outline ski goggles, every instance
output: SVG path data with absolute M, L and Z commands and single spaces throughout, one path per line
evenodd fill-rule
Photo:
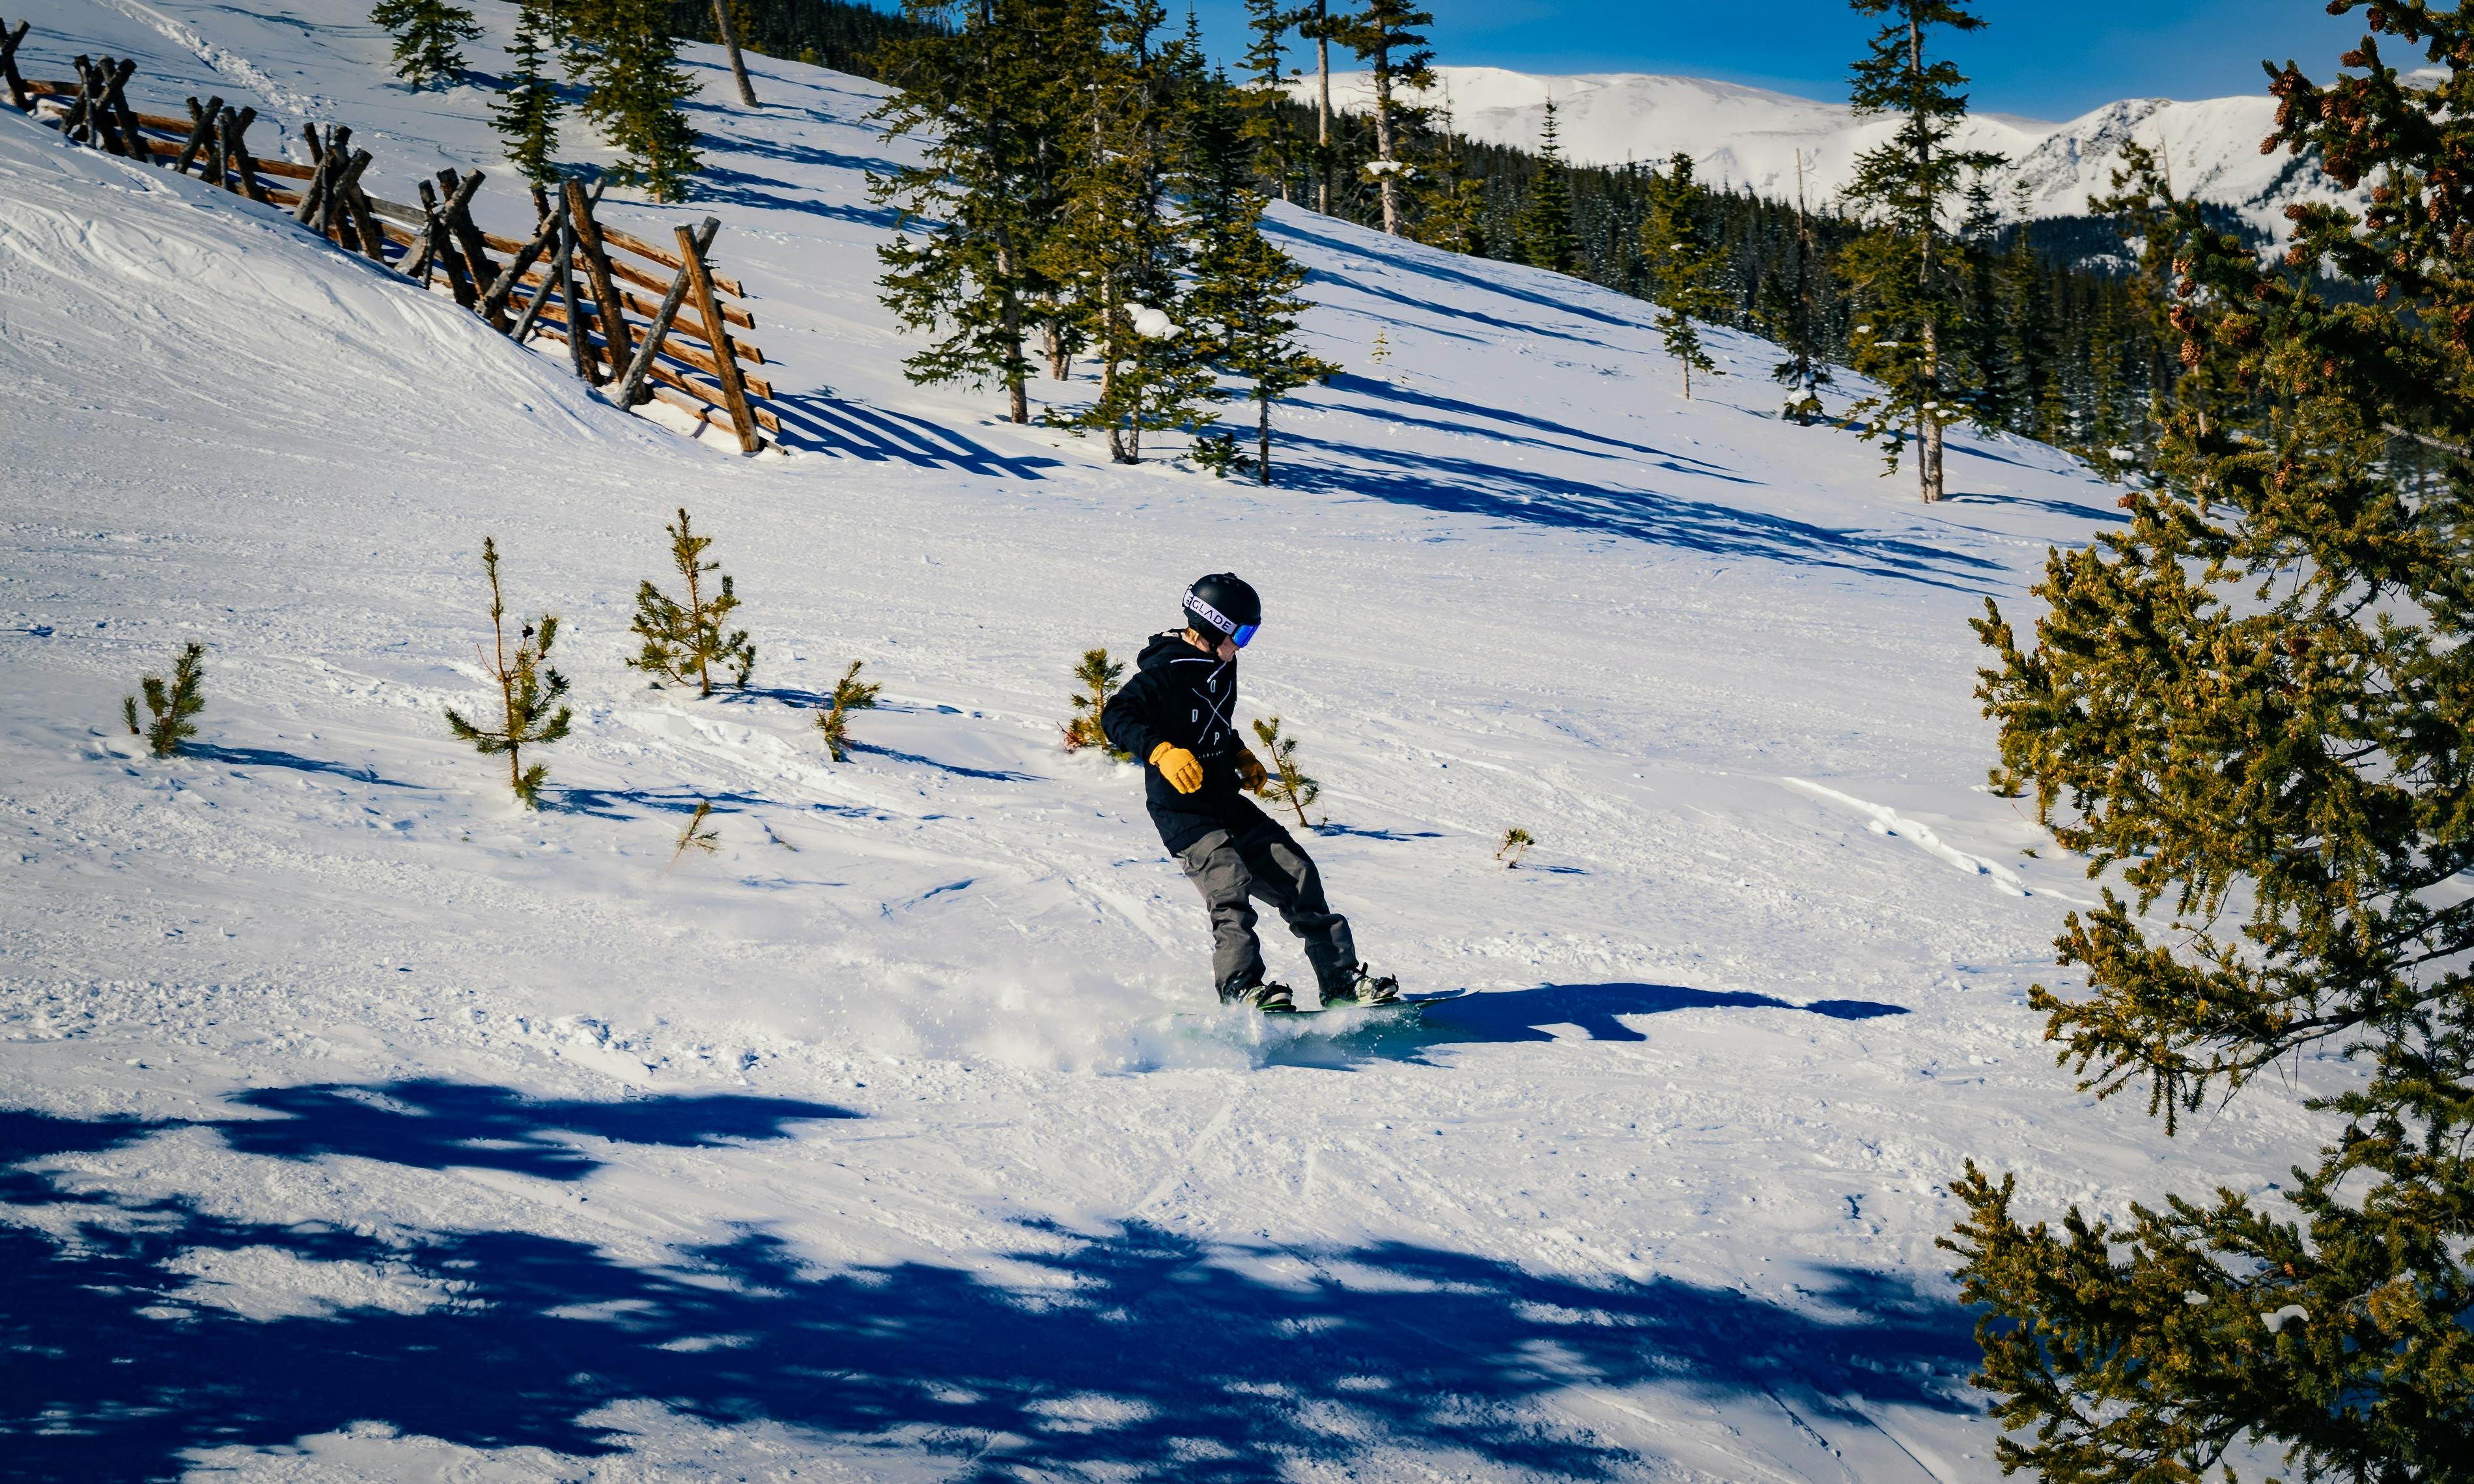
M 1261 627 L 1259 623 L 1236 624 L 1200 596 L 1189 592 L 1183 605 L 1190 612 L 1203 619 L 1240 649 L 1246 647 Z

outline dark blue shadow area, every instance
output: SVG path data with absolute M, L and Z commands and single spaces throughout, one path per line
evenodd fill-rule
M 1827 1000 L 1802 1005 L 1757 993 L 1697 990 L 1681 986 L 1627 983 L 1592 985 L 1548 985 L 1527 989 L 1475 993 L 1438 1003 L 1420 1013 L 1418 1035 L 1428 1045 L 1553 1040 L 1542 1026 L 1575 1025 L 1598 1041 L 1641 1041 L 1646 1035 L 1624 1025 L 1617 1017 L 1697 1009 L 1793 1009 L 1846 1021 L 1909 1013 L 1903 1006 L 1865 1001 Z
M 731 205 L 781 210 L 845 221 L 881 230 L 890 230 L 900 217 L 894 208 L 821 201 L 812 197 L 788 195 L 770 188 L 780 183 L 768 177 L 709 163 L 698 168 L 692 197 L 696 202 Z
M 1816 1275 L 1813 1302 L 1790 1305 L 1675 1279 L 1572 1281 L 1450 1251 L 1386 1243 L 1328 1254 L 1349 1265 L 1273 1283 L 1227 1269 L 1191 1236 L 1137 1225 L 1098 1239 L 1047 1229 L 1031 1262 L 1056 1281 L 1016 1290 L 923 1263 L 823 1274 L 764 1232 L 680 1253 L 664 1269 L 631 1267 L 582 1244 L 518 1231 L 431 1232 L 408 1248 L 332 1229 L 261 1225 L 203 1215 L 180 1202 L 68 1201 L 20 1173 L 6 1197 L 95 1211 L 69 1243 L 0 1223 L 0 1449 L 19 1476 L 67 1479 L 176 1477 L 182 1449 L 234 1444 L 275 1448 L 364 1420 L 480 1448 L 531 1445 L 589 1457 L 622 1451 L 628 1440 L 580 1419 L 604 1403 L 642 1399 L 719 1425 L 769 1421 L 811 1432 L 905 1440 L 949 1458 L 957 1481 L 1066 1476 L 1270 1483 L 1305 1472 L 1341 1476 L 1370 1446 L 1449 1454 L 1540 1479 L 1632 1476 L 1643 1459 L 1531 1403 L 1574 1382 L 1612 1387 L 1668 1380 L 1712 1399 L 1790 1393 L 1824 1424 L 1863 1427 L 1862 1406 L 1897 1403 L 1966 1411 L 1952 1382 L 1975 1358 L 1968 1313 L 1895 1276 L 1842 1268 Z M 346 1310 L 323 1317 L 249 1321 L 212 1305 L 161 1264 L 183 1252 L 272 1247 L 303 1261 L 402 1264 L 461 1286 L 426 1313 Z M 91 1125 L 25 1119 L 0 1125 L 11 1162 L 93 1146 Z M 1112 1404 L 1075 1415 L 1058 1402 L 1103 1397 Z M 308 1130 L 306 1143 L 352 1145 Z
M 741 810 L 779 802 L 744 792 L 703 793 L 684 789 L 659 791 L 636 789 L 607 790 L 577 786 L 553 786 L 543 790 L 544 808 L 609 819 L 622 819 L 654 813 L 692 815 L 700 801 L 712 804 L 716 811 Z
M 233 766 L 286 768 L 292 770 L 331 774 L 366 784 L 398 788 L 412 788 L 416 786 L 385 778 L 367 767 L 355 767 L 331 761 L 308 758 L 278 750 L 192 742 L 183 744 L 183 753 L 203 760 Z
M 957 776 L 993 782 L 1025 782 L 1041 781 L 1041 776 L 1008 770 L 975 767 L 963 765 L 947 763 L 921 755 L 855 741 L 844 742 L 847 750 L 932 767 Z
M 1520 426 L 1561 438 L 1598 444 L 1611 448 L 1658 458 L 1678 459 L 1721 474 L 1723 467 L 1708 460 L 1635 443 L 1525 414 L 1469 402 L 1344 372 L 1332 377 L 1324 385 L 1380 400 L 1405 402 L 1450 416 L 1457 421 L 1440 423 L 1416 420 L 1419 425 L 1465 432 L 1469 419 L 1480 419 Z
M 1007 456 L 987 448 L 958 431 L 922 418 L 873 407 L 818 391 L 779 396 L 766 403 L 781 419 L 780 438 L 785 447 L 854 457 L 872 462 L 899 461 L 922 468 L 954 469 L 974 474 L 1034 480 L 1045 478 L 1038 471 L 1062 462 L 1046 456 Z
M 1515 287 L 1431 261 L 1412 260 L 1405 255 L 1393 260 L 1391 266 L 1400 273 L 1438 279 L 1610 326 L 1644 331 L 1652 328 L 1645 320 L 1630 319 L 1577 305 L 1569 301 Z M 1377 252 L 1373 246 L 1349 242 L 1305 230 L 1300 224 L 1274 216 L 1264 221 L 1266 234 L 1315 244 L 1329 251 L 1371 258 Z M 1478 319 L 1524 333 L 1554 333 L 1530 324 L 1500 321 L 1428 302 L 1403 300 L 1420 309 Z M 1575 282 L 1575 288 L 1587 292 L 1596 292 Z M 1559 338 L 1582 338 L 1560 334 Z
M 1311 827 L 1313 833 L 1320 836 L 1355 838 L 1393 841 L 1402 841 L 1442 838 L 1441 832 L 1418 831 L 1404 832 L 1386 829 L 1368 829 L 1348 826 L 1326 821 Z
M 285 1117 L 216 1122 L 225 1143 L 244 1153 L 289 1158 L 350 1156 L 428 1170 L 455 1167 L 497 1169 L 560 1180 L 581 1179 L 600 1162 L 559 1135 L 572 1134 L 622 1143 L 685 1147 L 786 1137 L 789 1122 L 861 1116 L 838 1107 L 780 1099 L 724 1095 L 655 1098 L 621 1102 L 537 1103 L 498 1087 L 438 1082 L 406 1082 L 374 1086 L 321 1084 L 252 1090 L 230 1101 Z
M 1723 556 L 1775 560 L 1807 567 L 1835 569 L 1966 593 L 1981 592 L 1980 581 L 2003 571 L 1997 561 L 1912 542 L 1827 527 L 1780 516 L 1642 490 L 1593 486 L 1514 466 L 1379 446 L 1347 444 L 1287 432 L 1282 441 L 1294 450 L 1313 449 L 1328 456 L 1318 464 L 1289 463 L 1278 477 L 1284 487 L 1309 491 L 1350 494 L 1453 514 L 1490 518 L 1635 540 Z M 1755 481 L 1669 463 L 1672 472 L 1737 483 Z M 1377 466 L 1371 469 L 1344 467 L 1343 460 Z
M 1960 492 L 1944 496 L 1947 503 L 1976 503 L 2011 505 L 2039 510 L 2051 514 L 2107 523 L 2130 523 L 2129 515 L 2117 509 L 2088 506 L 2069 501 L 2012 495 L 1970 492 Z

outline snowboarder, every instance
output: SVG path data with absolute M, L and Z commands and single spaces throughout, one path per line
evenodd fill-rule
M 1315 864 L 1284 828 L 1240 795 L 1265 784 L 1265 766 L 1236 735 L 1236 659 L 1260 627 L 1262 607 L 1255 590 L 1231 572 L 1200 577 L 1183 595 L 1180 627 L 1154 636 L 1139 655 L 1136 674 L 1105 705 L 1101 720 L 1109 744 L 1146 762 L 1147 805 L 1163 839 L 1203 897 L 1213 928 L 1215 984 L 1223 1003 L 1245 1003 L 1271 1013 L 1296 1010 L 1292 989 L 1267 980 L 1250 897 L 1272 904 L 1302 944 L 1316 975 L 1322 1005 L 1384 1004 L 1399 999 L 1396 979 L 1372 975 L 1357 956 L 1346 918 L 1330 910 Z

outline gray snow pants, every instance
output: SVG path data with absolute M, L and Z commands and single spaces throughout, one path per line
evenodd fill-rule
M 1321 987 L 1346 986 L 1359 961 L 1346 919 L 1329 909 L 1316 865 L 1283 828 L 1266 818 L 1237 834 L 1217 829 L 1178 852 L 1181 864 L 1205 900 L 1213 929 L 1215 987 L 1249 986 L 1265 979 L 1265 965 L 1255 928 L 1257 917 L 1249 897 L 1269 902 L 1302 943 Z

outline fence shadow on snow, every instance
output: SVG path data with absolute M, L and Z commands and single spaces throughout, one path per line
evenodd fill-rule
M 587 1457 L 623 1451 L 629 1440 L 585 1416 L 612 1401 L 643 1400 L 717 1424 L 767 1422 L 853 1441 L 891 1435 L 952 1459 L 955 1479 L 1012 1478 L 1043 1471 L 1199 1481 L 1274 1481 L 1307 1462 L 1344 1469 L 1375 1447 L 1443 1452 L 1540 1477 L 1597 1479 L 1631 1472 L 1636 1456 L 1536 1401 L 1561 1387 L 1670 1381 L 1713 1399 L 1767 1396 L 1855 1426 L 1864 1406 L 1890 1402 L 1959 1411 L 1950 1380 L 1972 1357 L 1967 1314 L 1892 1276 L 1847 1269 L 1823 1276 L 1814 1302 L 1793 1306 L 1678 1280 L 1576 1282 L 1454 1252 L 1392 1243 L 1325 1254 L 1275 1281 L 1232 1270 L 1189 1236 L 1134 1224 L 1106 1237 L 1040 1232 L 1055 1286 L 1018 1290 L 927 1263 L 820 1273 L 760 1229 L 676 1254 L 674 1267 L 635 1267 L 580 1243 L 521 1230 L 430 1231 L 406 1247 L 323 1226 L 266 1225 L 204 1213 L 185 1203 L 81 1192 L 76 1176 L 31 1171 L 24 1162 L 110 1148 L 175 1125 L 0 1115 L 0 1204 L 49 1210 L 0 1223 L 0 1429 L 13 1469 L 43 1478 L 177 1474 L 183 1450 L 227 1444 L 273 1448 L 366 1421 L 481 1448 L 532 1445 Z M 420 1169 L 473 1165 L 575 1181 L 598 1166 L 590 1139 L 676 1145 L 789 1137 L 798 1121 L 851 1116 L 832 1107 L 745 1097 L 663 1098 L 613 1105 L 530 1103 L 501 1088 L 413 1083 L 255 1091 L 241 1101 L 285 1117 L 210 1124 L 227 1144 L 279 1160 L 346 1155 Z M 410 1267 L 435 1302 L 252 1319 L 213 1305 L 165 1260 L 245 1251 L 251 1260 Z

